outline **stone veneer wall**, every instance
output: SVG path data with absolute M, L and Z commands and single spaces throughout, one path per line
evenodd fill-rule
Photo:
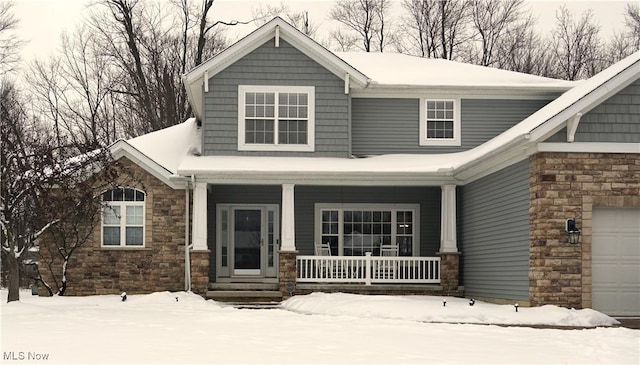
M 101 229 L 100 224 L 95 228 L 91 240 L 74 253 L 68 265 L 68 286 L 66 295 L 118 294 L 125 292 L 132 294 L 159 291 L 184 291 L 185 195 L 184 190 L 174 190 L 126 158 L 117 160 L 128 174 L 120 177 L 118 182 L 121 186 L 142 189 L 146 194 L 145 209 L 145 248 L 101 248 Z M 41 249 L 42 262 L 46 262 L 51 253 Z M 52 279 L 46 270 L 42 270 L 43 277 L 48 281 Z M 54 261 L 55 268 L 59 273 L 60 262 Z M 41 287 L 39 293 L 46 294 L 46 290 Z
M 530 267 L 529 271 L 530 287 L 530 301 L 532 305 L 552 304 L 578 308 L 591 307 L 591 276 L 592 212 L 594 207 L 640 207 L 640 154 L 570 153 L 545 152 L 530 156 Z M 565 228 L 565 220 L 574 216 L 578 227 L 582 232 L 579 243 L 575 245 L 569 244 Z
M 437 253 L 440 257 L 440 284 L 442 288 L 442 295 L 458 296 L 463 296 L 463 291 L 459 290 L 460 274 L 460 253 Z

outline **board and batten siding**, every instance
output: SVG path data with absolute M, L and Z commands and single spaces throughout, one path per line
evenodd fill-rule
M 349 157 L 349 96 L 344 94 L 344 81 L 286 42 L 281 39 L 278 49 L 274 45 L 274 41 L 270 40 L 209 79 L 209 92 L 204 94 L 203 155 L 248 155 L 345 157 Z M 238 151 L 238 85 L 310 86 L 315 86 L 315 152 L 251 151 Z
M 574 142 L 605 142 L 628 143 L 640 143 L 640 80 L 637 80 L 590 111 L 582 116 L 574 137 Z M 566 127 L 545 141 L 548 142 L 567 142 L 567 134 Z
M 462 253 L 461 260 L 461 274 L 466 296 L 519 300 L 529 300 L 529 294 L 529 170 L 528 160 L 524 160 L 490 175 L 459 188 L 458 235 L 458 244 Z
M 373 155 L 403 153 L 448 153 L 464 151 L 475 147 L 500 134 L 529 116 L 547 104 L 550 100 L 499 99 L 461 99 L 461 146 L 419 146 L 419 115 L 420 99 L 382 98 L 352 98 L 352 154 L 357 155 Z

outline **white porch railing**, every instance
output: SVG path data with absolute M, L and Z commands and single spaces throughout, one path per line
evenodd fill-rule
M 297 282 L 340 283 L 364 283 L 368 285 L 375 283 L 440 283 L 440 257 L 406 257 L 372 256 L 369 252 L 364 256 L 297 256 Z

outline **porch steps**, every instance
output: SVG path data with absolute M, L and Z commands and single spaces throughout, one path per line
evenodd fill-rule
M 237 305 L 242 304 L 250 306 L 266 305 L 279 303 L 282 299 L 282 294 L 278 289 L 278 283 L 260 283 L 209 283 L 209 289 L 206 294 L 206 298 Z

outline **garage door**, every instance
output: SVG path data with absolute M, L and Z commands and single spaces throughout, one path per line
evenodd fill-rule
M 640 316 L 640 208 L 594 208 L 592 226 L 592 300 L 593 308 L 610 315 L 629 316 Z

